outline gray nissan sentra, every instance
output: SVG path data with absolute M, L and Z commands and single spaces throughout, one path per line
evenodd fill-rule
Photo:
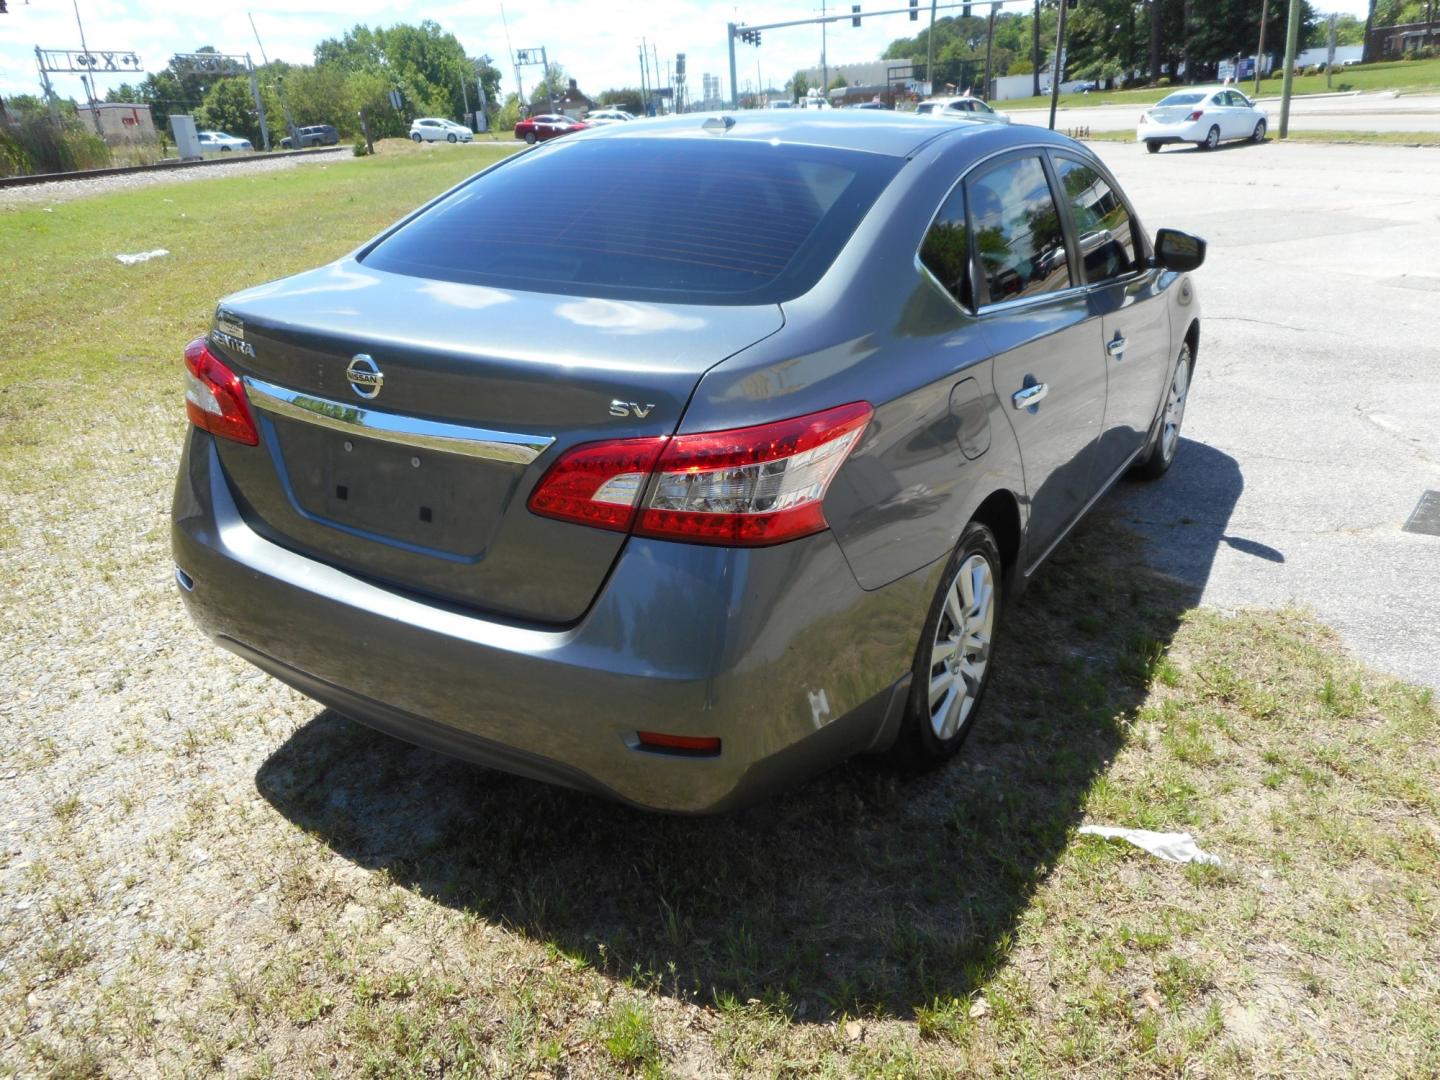
M 1204 261 L 1204 241 L 1169 229 L 1150 237 L 1109 171 L 1079 143 L 1034 127 L 931 122 L 887 113 L 787 114 L 768 111 L 606 126 L 514 156 L 455 187 L 338 262 L 225 298 L 207 335 L 185 349 L 189 430 L 172 511 L 176 576 L 194 620 L 220 644 L 327 706 L 403 739 L 506 770 L 665 810 L 704 812 L 736 806 L 860 752 L 892 749 L 915 764 L 945 760 L 969 734 L 1004 633 L 1003 610 L 1079 518 L 1127 469 L 1154 479 L 1174 461 L 1199 336 L 1199 305 L 1188 273 Z

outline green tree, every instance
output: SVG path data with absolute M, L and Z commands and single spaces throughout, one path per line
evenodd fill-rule
M 810 84 L 807 75 L 802 71 L 797 71 L 786 84 L 786 88 L 791 94 L 792 100 L 797 102 L 806 97 L 810 89 Z
M 612 106 L 620 108 L 637 115 L 643 112 L 643 95 L 639 88 L 627 87 L 602 91 L 595 99 L 600 106 Z
M 197 126 L 206 129 L 218 130 L 248 139 L 257 147 L 261 145 L 258 116 L 255 110 L 248 78 L 229 77 L 220 79 L 211 85 L 196 115 Z
M 562 66 L 551 62 L 545 70 L 544 77 L 531 89 L 530 100 L 531 108 L 540 107 L 549 108 L 552 100 L 561 98 L 568 88 L 568 79 Z

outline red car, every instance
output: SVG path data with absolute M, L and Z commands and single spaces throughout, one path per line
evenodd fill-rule
M 559 114 L 541 114 L 519 121 L 516 125 L 514 133 L 516 138 L 522 139 L 528 144 L 533 144 L 563 135 L 586 129 L 588 125 Z

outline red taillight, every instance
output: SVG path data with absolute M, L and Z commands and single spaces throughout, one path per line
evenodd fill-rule
M 188 417 L 194 425 L 215 435 L 253 446 L 259 443 L 258 431 L 251 414 L 241 380 L 235 373 L 209 351 L 205 341 L 202 337 L 189 343 L 184 351 L 186 370 L 186 406 Z
M 818 413 L 744 429 L 580 445 L 564 455 L 548 470 L 529 499 L 530 509 L 539 514 L 620 531 L 634 530 L 637 535 L 699 543 L 739 546 L 760 546 L 792 540 L 828 528 L 820 505 L 831 481 L 860 438 L 874 411 L 867 403 L 859 402 Z M 639 502 L 648 485 L 651 492 L 642 509 Z
M 665 436 L 580 445 L 566 453 L 546 472 L 529 499 L 529 508 L 537 514 L 622 532 L 630 529 L 641 493 L 666 442 Z
M 1200 110 L 1196 110 L 1187 116 L 1187 121 L 1195 121 L 1201 119 L 1204 114 L 1204 109 Z
M 635 527 L 637 535 L 715 544 L 751 546 L 778 543 L 827 529 L 821 506 L 827 487 L 862 434 L 874 411 L 867 403 L 860 402 L 776 423 L 728 431 L 675 436 L 661 455 L 652 492 Z
M 722 740 L 718 737 L 698 737 L 641 731 L 636 734 L 641 748 L 683 752 L 688 754 L 711 756 L 720 754 Z

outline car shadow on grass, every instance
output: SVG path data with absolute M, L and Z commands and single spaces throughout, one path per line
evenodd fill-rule
M 352 861 L 440 903 L 459 908 L 579 959 L 615 978 L 704 1003 L 761 999 L 801 1022 L 824 1020 L 841 1011 L 909 1016 L 938 999 L 966 996 L 1002 966 L 1019 920 L 1083 817 L 1087 794 L 1118 750 L 1178 624 L 1208 572 L 1205 542 L 1186 544 L 1187 572 L 1162 574 L 1145 567 L 1141 539 L 1115 522 L 1113 494 L 1057 551 L 1006 619 L 999 663 L 975 734 L 957 759 L 941 769 L 912 777 L 875 758 L 845 764 L 798 789 L 729 817 L 683 818 L 650 814 L 439 756 L 386 737 L 325 709 L 297 731 L 260 767 L 256 787 L 278 811 Z M 1212 556 L 1242 484 L 1233 459 L 1188 440 L 1169 480 L 1204 472 Z

